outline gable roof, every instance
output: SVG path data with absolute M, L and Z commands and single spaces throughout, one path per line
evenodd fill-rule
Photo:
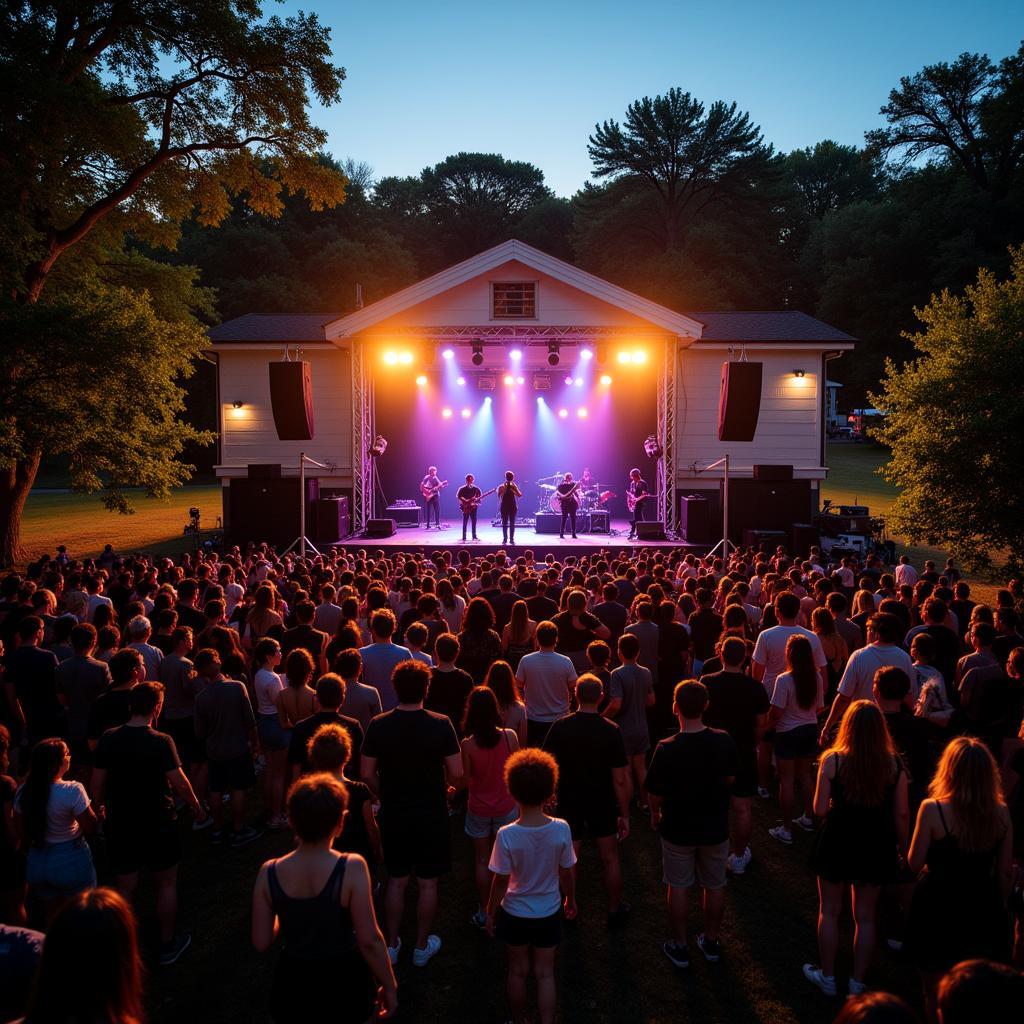
M 517 261 L 560 282 L 628 312 L 668 332 L 682 337 L 697 338 L 701 332 L 701 324 L 692 318 L 662 306 L 517 240 L 508 240 L 346 316 L 331 324 L 325 333 L 329 340 L 338 339 L 357 334 L 389 318 L 513 260 Z
M 326 342 L 324 326 L 339 319 L 339 314 L 246 314 L 209 329 L 208 334 L 214 343 L 230 342 Z
M 856 339 L 833 327 L 802 312 L 789 310 L 772 312 L 695 312 L 690 315 L 705 326 L 697 342 L 726 341 L 757 343 L 755 342 L 853 343 Z

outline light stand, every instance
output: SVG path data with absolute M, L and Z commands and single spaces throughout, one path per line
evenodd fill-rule
M 321 463 L 306 456 L 304 452 L 300 452 L 299 463 L 299 536 L 285 550 L 282 554 L 287 554 L 298 545 L 300 558 L 305 560 L 307 547 L 312 550 L 315 555 L 319 555 L 319 552 L 306 536 L 306 504 L 305 481 L 305 468 L 307 464 L 320 468 L 328 468 L 325 464 Z
M 736 546 L 728 538 L 729 483 L 729 466 L 730 458 L 727 453 L 724 457 L 712 463 L 700 470 L 702 472 L 720 467 L 723 467 L 723 514 L 722 539 L 709 551 L 708 556 L 714 555 L 721 548 L 722 556 L 725 561 L 729 559 L 730 546 L 735 550 Z

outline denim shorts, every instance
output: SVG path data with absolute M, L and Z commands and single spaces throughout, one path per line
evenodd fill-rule
M 518 816 L 518 810 L 514 809 L 504 816 L 494 817 L 480 816 L 467 812 L 464 827 L 466 835 L 475 839 L 486 839 L 493 835 L 500 828 L 516 820 Z
M 52 900 L 72 896 L 79 892 L 96 886 L 97 879 L 90 849 L 84 838 L 80 836 L 74 839 L 57 843 L 46 843 L 41 847 L 31 846 L 27 854 L 26 875 L 27 881 L 35 896 L 44 900 Z
M 261 746 L 266 750 L 288 750 L 291 736 L 291 730 L 282 727 L 278 715 L 274 714 L 261 714 L 257 716 L 257 729 Z

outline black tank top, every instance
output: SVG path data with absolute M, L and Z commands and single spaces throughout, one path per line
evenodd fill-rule
M 339 901 L 347 861 L 347 857 L 341 856 L 320 893 L 311 898 L 294 898 L 285 893 L 277 876 L 276 861 L 270 863 L 268 877 L 273 909 L 279 920 L 283 952 L 292 959 L 315 961 L 330 959 L 355 950 L 356 942 L 350 913 Z

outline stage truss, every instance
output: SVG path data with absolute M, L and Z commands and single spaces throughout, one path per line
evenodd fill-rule
M 369 453 L 374 437 L 374 411 L 373 380 L 368 368 L 366 346 L 362 340 L 354 339 L 351 344 L 352 418 L 352 471 L 353 491 L 352 526 L 353 532 L 362 532 L 373 515 L 374 485 L 374 461 Z
M 675 337 L 667 337 L 663 342 L 661 362 L 659 368 L 656 436 L 663 453 L 657 464 L 657 490 L 659 517 L 664 523 L 666 532 L 673 536 L 677 528 L 677 503 L 675 499 L 677 474 L 676 469 L 676 428 L 678 360 L 677 356 L 678 342 Z

